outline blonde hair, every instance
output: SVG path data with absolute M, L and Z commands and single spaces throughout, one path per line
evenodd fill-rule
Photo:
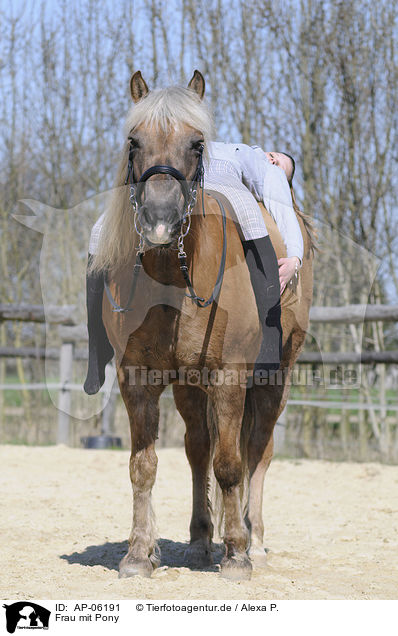
M 213 120 L 207 103 L 198 96 L 193 90 L 177 86 L 151 91 L 137 103 L 132 106 L 128 113 L 124 128 L 126 136 L 135 128 L 142 125 L 156 131 L 161 131 L 167 134 L 172 130 L 178 130 L 180 125 L 187 125 L 201 132 L 204 138 L 204 152 L 207 157 L 207 147 L 214 134 Z M 124 185 L 127 172 L 129 145 L 126 141 L 116 180 L 116 186 L 111 196 L 105 215 L 101 230 L 97 252 L 93 257 L 90 267 L 90 271 L 110 270 L 126 265 L 130 258 L 137 243 L 137 235 L 134 228 L 133 209 L 129 200 L 129 186 Z
M 152 91 L 136 104 L 132 106 L 126 118 L 125 129 L 126 136 L 133 129 L 143 125 L 159 130 L 167 134 L 173 129 L 177 130 L 182 123 L 202 132 L 204 137 L 205 149 L 214 135 L 213 120 L 208 105 L 191 89 L 175 86 L 165 88 Z
M 293 185 L 289 183 L 293 206 L 293 208 L 297 216 L 299 216 L 302 220 L 309 239 L 309 246 L 313 253 L 319 249 L 317 245 L 317 233 L 312 220 L 311 217 L 301 211 L 297 203 Z

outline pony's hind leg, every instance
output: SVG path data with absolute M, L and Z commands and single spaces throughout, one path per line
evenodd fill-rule
M 236 580 L 241 579 L 250 579 L 252 568 L 247 552 L 249 541 L 249 533 L 243 518 L 240 491 L 244 469 L 240 452 L 240 438 L 245 397 L 245 389 L 238 386 L 224 386 L 215 387 L 211 392 L 216 427 L 213 465 L 215 476 L 222 491 L 225 523 L 224 533 L 225 555 L 221 563 L 221 573 L 224 578 Z
M 249 500 L 247 519 L 250 530 L 251 537 L 249 555 L 254 565 L 258 567 L 266 567 L 266 552 L 263 544 L 264 528 L 262 513 L 263 489 L 265 475 L 271 461 L 273 454 L 273 439 L 272 434 L 266 443 L 263 437 L 262 453 L 257 462 L 249 462 L 249 468 L 251 475 L 250 479 Z M 255 453 L 260 448 L 257 445 Z
M 207 395 L 197 387 L 185 385 L 174 385 L 173 389 L 176 406 L 186 424 L 185 445 L 186 452 L 192 473 L 192 514 L 190 526 L 190 544 L 186 551 L 185 556 L 186 565 L 197 568 L 206 567 L 212 563 L 211 546 L 213 531 L 207 493 L 210 458 L 210 439 L 206 419 Z
M 121 393 L 129 415 L 130 422 L 132 447 L 130 461 L 130 475 L 133 492 L 133 522 L 130 536 L 128 553 L 121 561 L 119 567 L 119 578 L 129 577 L 137 575 L 150 576 L 154 568 L 158 566 L 160 561 L 156 541 L 154 516 L 151 504 L 151 492 L 156 478 L 157 458 L 155 451 L 155 440 L 157 436 L 159 413 L 158 403 L 160 394 L 164 387 L 153 387 L 129 386 L 126 372 L 119 368 L 118 376 Z
M 254 399 L 254 406 L 255 412 L 253 425 L 248 442 L 249 495 L 248 508 L 246 519 L 251 535 L 249 555 L 254 565 L 260 567 L 266 567 L 266 553 L 263 543 L 264 532 L 263 513 L 263 493 L 264 479 L 273 455 L 273 431 L 280 408 L 283 387 L 260 386 L 252 388 Z

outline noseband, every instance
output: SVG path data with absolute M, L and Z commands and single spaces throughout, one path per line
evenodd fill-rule
M 185 219 L 192 211 L 196 203 L 198 185 L 203 189 L 204 168 L 203 165 L 203 147 L 199 155 L 197 166 L 192 181 L 191 187 L 189 187 L 186 177 L 178 170 L 172 166 L 164 165 L 155 165 L 146 170 L 137 181 L 135 180 L 133 158 L 133 153 L 134 149 L 130 141 L 129 155 L 128 162 L 128 168 L 125 184 L 130 183 L 130 200 L 136 214 L 138 211 L 138 207 L 142 205 L 142 196 L 146 181 L 153 176 L 159 174 L 169 175 L 178 181 L 180 185 L 184 199 L 184 211 L 182 219 L 182 224 Z M 203 205 L 203 215 L 205 213 Z
M 188 205 L 190 190 L 183 174 L 172 166 L 164 165 L 154 165 L 145 171 L 140 178 L 136 187 L 136 198 L 139 205 L 142 205 L 142 195 L 145 185 L 145 183 L 148 179 L 157 174 L 167 174 L 171 176 L 179 182 L 181 187 L 184 198 L 184 205 Z M 193 181 L 195 181 L 196 173 Z M 199 179 L 202 178 L 200 174 Z M 197 177 L 196 181 L 198 181 Z
M 134 212 L 134 223 L 136 231 L 140 238 L 129 297 L 125 308 L 120 306 L 115 301 L 109 289 L 106 272 L 104 278 L 105 290 L 114 312 L 127 312 L 133 309 L 130 305 L 134 295 L 140 270 L 142 266 L 145 238 L 139 226 L 139 208 L 142 204 L 142 196 L 146 181 L 156 174 L 168 174 L 179 182 L 184 199 L 184 207 L 181 222 L 181 232 L 178 238 L 178 255 L 181 271 L 189 292 L 188 296 L 200 307 L 207 307 L 214 301 L 220 292 L 225 268 L 226 256 L 226 217 L 224 208 L 220 200 L 213 196 L 216 200 L 222 213 L 223 235 L 223 247 L 220 265 L 216 283 L 210 298 L 206 301 L 195 293 L 189 274 L 189 270 L 186 261 L 187 256 L 184 250 L 184 239 L 190 230 L 191 214 L 196 203 L 198 186 L 202 188 L 202 212 L 205 217 L 204 198 L 204 181 L 203 148 L 200 153 L 197 165 L 190 188 L 184 175 L 174 167 L 166 165 L 155 165 L 146 170 L 136 182 L 134 177 L 133 147 L 130 141 L 128 168 L 125 185 L 130 184 L 130 199 Z M 188 227 L 183 228 L 186 222 Z

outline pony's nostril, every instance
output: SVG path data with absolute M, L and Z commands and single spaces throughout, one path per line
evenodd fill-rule
M 147 225 L 150 225 L 150 220 L 148 208 L 144 203 L 140 208 L 139 211 L 139 215 L 141 223 L 143 223 Z
M 165 207 L 157 207 L 143 202 L 143 205 L 139 207 L 139 222 L 147 229 L 152 229 L 156 227 L 160 224 L 166 227 L 175 228 L 181 221 L 181 211 L 178 206 L 172 206 L 171 208 Z
M 175 225 L 180 222 L 181 214 L 179 209 L 177 206 L 171 210 L 167 216 L 166 220 L 169 224 L 174 226 Z

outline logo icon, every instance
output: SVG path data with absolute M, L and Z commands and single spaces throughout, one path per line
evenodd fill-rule
M 6 611 L 6 623 L 7 631 L 12 634 L 15 632 L 16 628 L 21 629 L 48 629 L 49 619 L 51 612 L 47 609 L 35 603 L 28 601 L 30 602 L 21 601 L 8 605 L 4 604 L 3 606 Z

